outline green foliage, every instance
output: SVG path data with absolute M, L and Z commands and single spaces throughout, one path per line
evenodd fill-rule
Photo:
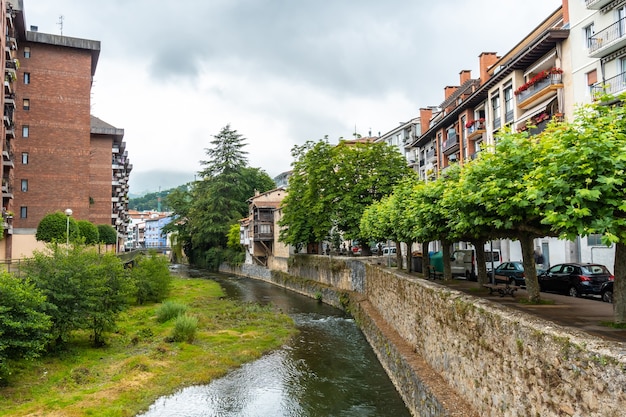
M 241 251 L 242 247 L 240 240 L 240 227 L 239 223 L 234 223 L 229 227 L 227 246 L 228 248 Z
M 293 172 L 289 184 L 289 194 L 285 197 L 281 233 L 280 237 L 283 242 L 294 245 L 319 242 L 328 238 L 333 228 L 346 239 L 367 240 L 362 238 L 360 227 L 361 217 L 366 208 L 392 192 L 393 186 L 404 178 L 413 175 L 403 157 L 395 148 L 382 143 L 347 144 L 343 142 L 336 146 L 331 145 L 326 141 L 311 142 L 292 148 L 292 155 L 295 159 Z
M 99 234 L 98 227 L 92 223 L 86 220 L 79 220 L 76 222 L 80 231 L 80 235 L 85 239 L 85 244 L 90 245 L 97 244 L 99 241 Z
M 159 255 L 151 251 L 148 255 L 136 258 L 136 265 L 131 271 L 131 278 L 135 286 L 135 294 L 137 302 L 141 304 L 148 302 L 160 302 L 166 298 L 169 294 L 172 278 L 169 272 L 168 261 L 164 256 Z
M 254 195 L 255 191 L 264 192 L 275 188 L 275 183 L 263 170 L 247 166 L 245 138 L 227 124 L 214 138 L 211 142 L 212 147 L 205 149 L 208 159 L 201 162 L 203 170 L 199 172 L 200 179 L 184 189 L 180 188 L 170 194 L 167 199 L 173 210 L 173 221 L 163 229 L 167 232 L 174 231 L 178 233 L 178 238 L 181 246 L 191 262 L 199 266 L 216 265 L 216 253 L 208 254 L 207 251 L 212 248 L 226 248 L 227 238 L 231 225 L 248 214 L 248 199 Z
M 132 288 L 129 282 L 121 261 L 111 253 L 99 254 L 95 249 L 76 244 L 68 248 L 62 248 L 56 245 L 49 245 L 46 252 L 35 252 L 32 258 L 26 262 L 23 268 L 25 274 L 46 297 L 43 310 L 52 318 L 51 334 L 58 345 L 67 341 L 71 332 L 80 329 L 92 331 L 94 344 L 100 347 L 104 342 L 104 332 L 113 329 L 118 314 L 128 305 L 128 298 Z
M 186 312 L 187 306 L 181 303 L 173 301 L 166 301 L 161 305 L 160 305 L 156 312 L 158 322 L 163 323 L 171 319 L 179 316 Z
M 28 281 L 17 278 L 4 271 L 0 271 L 0 384 L 11 372 L 10 360 L 27 359 L 37 358 L 49 342 L 51 322 L 50 317 L 43 312 L 43 305 L 46 297 Z
M 169 195 L 173 192 L 186 190 L 187 186 L 186 184 L 174 188 L 158 192 L 148 193 L 143 196 L 129 199 L 129 208 L 139 211 L 158 211 L 160 205 L 160 211 L 170 211 L 172 208 L 169 203 Z M 158 203 L 160 198 L 160 204 Z
M 113 226 L 106 224 L 102 224 L 97 226 L 99 239 L 100 243 L 109 244 L 113 245 L 117 244 L 117 232 Z
M 67 227 L 68 217 L 62 212 L 59 211 L 45 215 L 37 226 L 36 237 L 37 241 L 50 242 L 65 242 L 67 239 Z M 72 242 L 76 240 L 80 235 L 80 230 L 75 220 L 70 215 L 69 220 L 69 240 Z
M 184 342 L 191 343 L 195 340 L 196 333 L 198 326 L 198 321 L 197 317 L 186 314 L 184 314 L 177 317 L 172 331 L 171 340 L 175 342 Z

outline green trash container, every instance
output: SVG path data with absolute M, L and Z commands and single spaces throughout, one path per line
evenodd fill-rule
M 434 267 L 435 271 L 443 273 L 443 253 L 444 252 L 441 251 L 437 252 L 431 252 L 429 253 L 429 257 L 430 265 Z

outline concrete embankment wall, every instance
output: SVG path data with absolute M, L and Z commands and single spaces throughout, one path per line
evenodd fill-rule
M 626 407 L 626 344 L 607 341 L 544 321 L 530 315 L 411 276 L 353 259 L 316 256 L 297 256 L 284 261 L 280 272 L 246 264 L 240 269 L 227 271 L 265 280 L 313 297 L 319 297 L 333 305 L 350 309 L 412 413 L 417 416 L 600 416 L 605 417 L 622 416 Z

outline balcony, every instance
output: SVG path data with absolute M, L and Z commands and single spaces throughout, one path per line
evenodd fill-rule
M 587 38 L 588 52 L 590 57 L 595 58 L 600 58 L 618 50 L 626 45 L 626 18 L 623 18 L 606 28 L 599 31 L 591 37 Z
M 591 91 L 593 97 L 597 97 L 608 94 L 611 95 L 616 95 L 626 90 L 626 71 L 616 76 L 608 79 L 603 83 L 597 83 L 592 86 Z
M 517 106 L 522 109 L 528 109 L 540 99 L 546 99 L 551 95 L 556 95 L 556 90 L 564 88 L 563 87 L 561 74 L 550 74 L 547 78 L 543 78 L 528 85 L 529 83 L 525 84 L 523 90 L 518 92 L 516 95 Z
M 436 155 L 434 150 L 429 150 L 428 152 L 427 150 L 425 157 L 426 155 L 426 161 L 429 162 L 434 162 L 436 159 Z
M 447 155 L 452 153 L 458 150 L 459 148 L 459 144 L 458 137 L 453 129 L 449 129 L 451 130 L 448 130 L 448 135 L 447 139 L 443 141 L 442 147 L 443 153 Z
M 254 229 L 253 234 L 253 241 L 270 241 L 274 239 L 273 228 L 273 223 L 258 222 L 256 220 L 253 225 Z
M 598 10 L 602 8 L 608 4 L 613 0 L 585 0 L 585 4 L 587 9 L 596 10 Z
M 482 135 L 486 132 L 486 128 L 484 119 L 468 122 L 468 125 L 470 125 L 467 130 L 467 136 L 468 140 L 476 140 L 482 137 Z

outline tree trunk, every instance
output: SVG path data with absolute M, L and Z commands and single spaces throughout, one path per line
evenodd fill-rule
M 529 301 L 532 303 L 538 303 L 540 300 L 540 290 L 538 282 L 534 257 L 534 238 L 528 234 L 524 234 L 520 236 L 520 242 L 522 251 L 524 272 L 525 276 L 526 287 L 528 294 Z
M 615 282 L 614 280 L 613 305 L 614 319 L 615 323 L 626 323 L 626 243 L 617 243 L 615 249 L 614 272 Z
M 403 268 L 403 259 L 401 249 L 401 242 L 397 241 L 399 242 L 396 242 L 396 256 L 397 268 L 400 270 L 404 269 Z
M 424 273 L 426 277 L 428 273 L 428 268 L 430 264 L 429 252 L 428 247 L 429 249 L 429 243 L 431 242 L 422 242 L 422 265 L 423 273 Z
M 490 276 L 488 276 L 487 271 L 485 252 L 484 248 L 485 242 L 481 240 L 479 241 L 472 241 L 473 246 L 474 244 L 475 249 L 477 268 L 477 278 L 480 285 L 486 284 L 490 282 Z
M 443 267 L 444 268 L 443 273 L 443 280 L 452 280 L 451 263 L 451 257 L 450 242 L 443 240 L 442 241 Z
M 406 244 L 407 248 L 406 260 L 407 264 L 407 268 L 406 268 L 408 272 L 413 272 L 412 269 L 412 251 L 411 253 L 412 246 L 412 242 L 403 242 Z

